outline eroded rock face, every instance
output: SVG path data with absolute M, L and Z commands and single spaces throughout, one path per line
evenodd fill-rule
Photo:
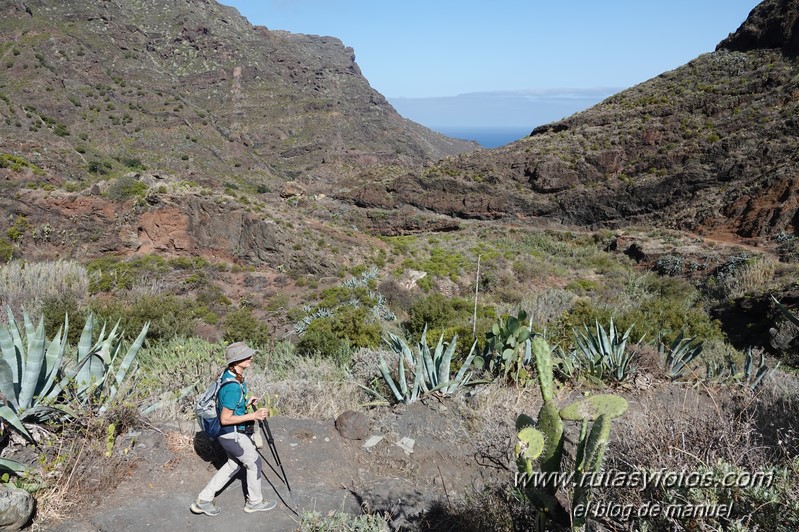
M 70 257 L 91 258 L 106 254 L 121 256 L 137 254 L 157 254 L 165 256 L 201 256 L 210 260 L 237 261 L 256 266 L 264 265 L 276 268 L 282 265 L 288 265 L 300 272 L 323 274 L 333 267 L 310 250 L 297 246 L 298 236 L 271 219 L 248 212 L 242 205 L 230 200 L 215 200 L 198 195 L 173 196 L 162 195 L 152 200 L 153 205 L 137 206 L 130 202 L 118 203 L 99 196 L 35 191 L 25 191 L 16 197 L 0 197 L 0 211 L 6 213 L 6 220 L 24 216 L 32 234 L 39 234 L 44 226 L 49 227 L 47 238 L 33 241 L 29 238 L 20 243 L 20 248 L 26 258 Z
M 780 49 L 788 55 L 794 56 L 799 55 L 799 0 L 766 0 L 753 9 L 747 19 L 737 31 L 731 34 L 717 46 L 717 50 L 721 49 L 745 52 L 763 48 L 770 49 Z

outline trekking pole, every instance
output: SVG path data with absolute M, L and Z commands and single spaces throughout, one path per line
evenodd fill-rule
M 269 446 L 273 459 L 278 467 L 280 468 L 281 474 L 277 471 L 261 452 L 260 449 L 257 450 L 264 460 L 264 461 L 288 488 L 289 493 L 291 493 L 291 489 L 284 469 L 277 450 L 271 430 L 267 421 L 265 420 L 258 420 L 260 428 Z M 258 410 L 254 404 L 252 405 L 253 411 Z
M 259 421 L 262 430 L 265 436 L 274 460 L 281 471 L 283 481 L 286 485 L 289 492 L 292 492 L 284 469 L 278 453 L 268 421 L 264 420 Z

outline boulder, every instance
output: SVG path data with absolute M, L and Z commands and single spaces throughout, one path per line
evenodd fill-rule
M 365 440 L 369 434 L 369 420 L 364 414 L 352 411 L 344 411 L 335 421 L 335 427 L 341 436 L 348 439 L 357 440 Z
M 27 491 L 5 484 L 0 484 L 0 530 L 6 531 L 19 530 L 25 526 L 30 520 L 33 514 L 35 502 L 33 498 Z

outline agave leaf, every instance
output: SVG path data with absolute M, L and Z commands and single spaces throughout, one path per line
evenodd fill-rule
M 78 345 L 77 359 L 80 360 L 88 355 L 92 350 L 92 339 L 94 323 L 94 318 L 93 314 L 89 314 L 81 334 Z
M 17 382 L 18 351 L 8 328 L 0 323 L 0 350 L 2 353 L 2 358 L 6 363 L 11 371 L 12 378 L 11 382 Z M 3 389 L 3 392 L 8 398 L 9 392 Z M 8 323 L 8 327 L 11 327 L 12 323 Z M 16 392 L 13 393 L 16 397 Z
M 608 356 L 612 352 L 610 339 L 607 333 L 602 325 L 597 320 L 596 324 L 597 330 L 597 339 L 599 343 L 599 351 L 603 357 Z M 611 320 L 611 330 L 613 330 L 612 319 Z
M 8 320 L 8 331 L 11 336 L 13 345 L 15 346 L 15 358 L 12 367 L 14 372 L 15 386 L 18 395 L 19 389 L 20 374 L 24 363 L 24 346 L 18 326 L 14 318 L 12 310 L 9 305 L 7 308 Z
M 450 372 L 451 360 L 456 347 L 457 337 L 456 333 L 451 341 L 444 354 L 439 364 L 438 371 L 438 377 L 437 382 L 442 383 L 448 383 L 450 379 Z M 443 341 L 443 334 L 442 339 Z
M 461 383 L 463 383 L 465 374 L 474 359 L 476 355 L 477 340 L 475 341 L 472 346 L 468 355 L 455 377 L 454 382 L 448 389 L 450 393 L 454 392 Z
M 425 370 L 424 366 L 425 362 L 424 358 L 421 354 L 417 357 L 416 364 L 415 384 L 414 387 L 415 392 L 411 399 L 415 400 L 418 393 L 429 393 L 429 389 L 427 381 L 425 378 Z
M 23 473 L 27 471 L 27 466 L 21 463 L 10 459 L 0 458 L 0 470 L 2 470 L 13 473 Z
M 398 356 L 398 376 L 400 391 L 403 398 L 404 399 L 408 397 L 408 390 L 406 377 L 405 372 L 404 360 L 402 356 Z
M 443 357 L 444 347 L 444 337 L 442 333 L 437 343 L 429 364 L 426 369 L 427 370 L 428 380 L 432 386 L 437 386 L 439 382 L 441 382 L 439 370 Z
M 34 441 L 33 437 L 25 427 L 15 411 L 14 411 L 6 405 L 0 405 L 0 418 L 4 419 L 22 434 L 31 441 Z
M 434 385 L 435 381 L 435 374 L 433 360 L 427 341 L 426 335 L 427 333 L 427 328 L 425 327 L 418 345 L 420 356 L 423 362 L 422 369 L 425 373 L 424 378 L 426 384 Z
M 27 356 L 21 377 L 20 390 L 18 400 L 20 411 L 30 408 L 33 400 L 33 396 L 37 393 L 36 386 L 39 381 L 41 370 L 44 362 L 45 350 L 44 321 L 40 320 L 38 325 L 35 329 L 27 314 L 24 314 L 28 348 Z
M 11 405 L 14 411 L 19 410 L 15 388 L 13 372 L 8 363 L 4 359 L 0 361 L 0 392 L 5 396 L 7 403 Z
M 404 397 L 399 391 L 393 379 L 390 374 L 385 360 L 381 354 L 379 354 L 380 360 L 378 366 L 387 384 L 398 401 L 403 401 Z
M 112 384 L 108 395 L 99 411 L 103 412 L 114 398 L 138 352 L 141 348 L 150 324 L 148 321 L 143 327 L 138 336 L 128 350 L 117 371 Z M 121 339 L 116 345 L 114 351 L 117 352 L 121 350 Z M 115 352 L 114 358 L 117 357 Z M 109 367 L 109 374 L 111 368 Z
M 68 331 L 68 318 L 65 318 L 65 322 L 62 335 L 62 329 L 59 329 L 58 333 L 49 344 L 45 358 L 45 369 L 40 378 L 40 382 L 38 387 L 40 396 L 44 396 L 50 398 L 54 398 L 52 391 L 53 385 L 62 361 L 67 341 Z
M 772 298 L 785 318 L 795 325 L 799 326 L 799 317 L 798 317 L 792 313 L 785 307 L 772 295 Z
M 102 341 L 102 345 L 99 351 L 94 352 L 99 355 L 106 366 L 110 366 L 113 362 L 112 349 L 117 343 L 118 339 L 117 330 L 120 324 L 120 320 L 118 320 L 107 337 Z

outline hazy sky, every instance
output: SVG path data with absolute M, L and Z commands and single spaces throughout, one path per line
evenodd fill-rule
M 629 87 L 684 64 L 699 55 L 713 50 L 718 42 L 737 29 L 758 2 L 753 0 L 298 0 L 220 0 L 235 7 L 254 24 L 297 33 L 332 35 L 355 49 L 356 61 L 372 86 L 387 98 L 415 98 L 453 96 L 474 92 L 566 88 Z

